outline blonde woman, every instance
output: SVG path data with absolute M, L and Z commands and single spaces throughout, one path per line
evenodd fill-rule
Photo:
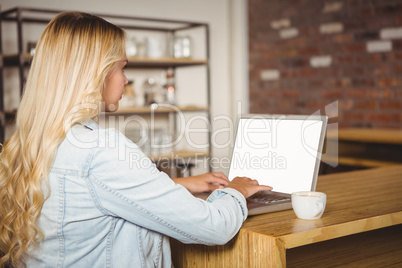
M 103 106 L 105 111 L 117 109 L 127 79 L 122 69 L 127 63 L 124 48 L 125 34 L 121 29 L 96 16 L 75 12 L 67 12 L 59 15 L 51 21 L 44 31 L 38 43 L 17 117 L 17 127 L 15 133 L 3 144 L 0 161 L 0 266 L 26 267 L 162 267 L 171 266 L 170 249 L 168 235 L 185 243 L 220 244 L 226 243 L 236 234 L 247 215 L 245 198 L 260 190 L 270 190 L 265 186 L 259 186 L 256 181 L 245 178 L 237 178 L 230 182 L 222 173 L 210 173 L 184 179 L 171 179 L 164 173 L 159 172 L 139 148 L 114 129 L 100 129 L 95 119 Z M 201 192 L 215 189 L 207 201 L 195 198 L 191 193 Z

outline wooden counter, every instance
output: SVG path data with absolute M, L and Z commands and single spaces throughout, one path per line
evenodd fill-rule
M 323 154 L 322 160 L 332 166 L 339 166 L 338 170 L 346 170 L 378 167 L 402 164 L 402 159 L 401 155 L 402 149 L 402 130 L 396 129 L 379 129 L 357 128 L 346 128 L 348 129 L 330 130 L 327 133 L 324 151 L 328 152 Z M 322 165 L 324 169 L 322 173 L 330 173 L 331 170 L 325 170 L 326 166 Z
M 246 220 L 237 236 L 224 246 L 185 245 L 172 239 L 172 254 L 175 267 L 324 267 L 341 265 L 343 267 L 369 264 L 379 267 L 402 264 L 402 166 L 391 166 L 380 168 L 319 176 L 316 190 L 327 193 L 327 204 L 326 209 L 321 219 L 309 221 L 297 219 L 293 210 L 278 212 L 250 217 Z

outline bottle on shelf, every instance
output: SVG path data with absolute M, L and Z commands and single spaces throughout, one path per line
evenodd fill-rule
M 192 56 L 192 41 L 190 37 L 188 36 L 183 36 L 182 39 L 182 57 L 185 58 L 191 58 Z
M 166 72 L 166 80 L 165 89 L 166 103 L 173 105 L 175 105 L 175 90 L 176 92 L 175 81 L 174 72 L 172 68 L 169 68 Z
M 166 39 L 165 56 L 167 58 L 173 58 L 174 56 L 174 36 L 173 32 L 167 32 Z

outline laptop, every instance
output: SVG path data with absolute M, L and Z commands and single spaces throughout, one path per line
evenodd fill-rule
M 271 115 L 250 114 L 239 117 L 236 135 L 232 153 L 228 178 L 231 180 L 237 176 L 255 179 L 262 185 L 267 185 L 273 187 L 273 191 L 261 191 L 247 199 L 249 216 L 284 210 L 292 208 L 291 201 L 291 193 L 299 191 L 315 191 L 327 123 L 327 116 L 315 115 Z

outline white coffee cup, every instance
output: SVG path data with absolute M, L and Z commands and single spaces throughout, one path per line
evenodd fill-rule
M 291 197 L 293 209 L 297 217 L 301 219 L 311 220 L 315 219 L 319 219 L 322 215 L 325 209 L 326 203 L 326 194 L 321 192 L 304 191 L 300 192 L 294 192 Z

